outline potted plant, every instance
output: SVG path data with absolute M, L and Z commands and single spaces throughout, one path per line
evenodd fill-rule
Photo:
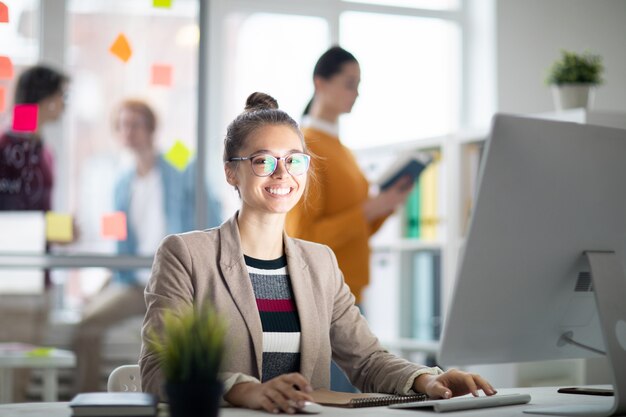
M 604 69 L 601 57 L 587 52 L 582 54 L 578 54 L 574 52 L 563 50 L 561 58 L 552 64 L 546 82 L 552 86 L 553 97 L 557 111 L 566 109 L 579 107 L 588 108 L 592 107 L 595 91 L 595 87 L 599 85 L 603 82 L 602 75 Z
M 222 390 L 222 385 L 218 377 L 225 351 L 226 326 L 219 316 L 209 304 L 205 303 L 201 308 L 190 307 L 176 312 L 168 311 L 164 313 L 163 325 L 159 334 L 151 328 L 150 349 L 157 354 L 165 380 L 165 391 L 168 397 L 171 417 L 217 417 Z

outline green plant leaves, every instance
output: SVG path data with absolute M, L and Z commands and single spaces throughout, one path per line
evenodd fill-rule
M 550 67 L 546 83 L 550 85 L 555 84 L 559 85 L 571 83 L 599 85 L 603 82 L 601 77 L 604 69 L 601 57 L 587 52 L 580 54 L 570 51 L 562 50 L 562 58 L 558 60 Z
M 179 311 L 166 311 L 163 315 L 163 324 L 159 334 L 154 328 L 148 330 L 147 342 L 150 350 L 156 354 L 159 359 L 164 376 L 168 382 L 212 382 L 216 380 L 224 355 L 225 349 L 224 344 L 226 329 L 224 322 L 207 301 L 201 308 L 188 307 Z

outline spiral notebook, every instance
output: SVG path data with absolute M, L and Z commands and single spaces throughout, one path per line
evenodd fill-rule
M 415 402 L 428 400 L 428 396 L 424 394 L 417 394 L 404 396 L 398 395 L 371 393 L 346 393 L 320 389 L 314 391 L 311 395 L 316 403 L 325 406 L 353 408 L 384 406 L 409 402 Z

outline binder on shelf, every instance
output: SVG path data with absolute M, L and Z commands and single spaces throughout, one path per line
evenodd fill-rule
M 420 238 L 420 184 L 419 180 L 409 195 L 406 202 L 405 213 L 405 237 L 410 238 Z
M 440 275 L 441 267 L 441 257 L 439 251 L 419 251 L 413 255 L 413 326 L 412 337 L 418 340 L 427 341 L 435 341 L 439 339 L 441 328 L 441 279 Z
M 441 221 L 439 213 L 440 183 L 441 158 L 439 151 L 434 155 L 434 159 L 424 171 L 420 177 L 419 185 L 420 189 L 420 204 L 419 208 L 420 220 L 420 238 L 426 240 L 437 240 L 439 233 L 439 226 Z
M 467 231 L 472 210 L 476 195 L 478 182 L 478 174 L 484 146 L 484 142 L 466 144 L 463 150 L 462 161 L 462 182 L 461 200 L 463 210 L 462 229 L 464 235 Z

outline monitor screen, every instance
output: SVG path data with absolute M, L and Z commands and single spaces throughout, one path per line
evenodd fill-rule
M 458 272 L 442 335 L 439 361 L 445 365 L 462 365 L 533 361 L 597 356 L 606 350 L 606 339 L 616 350 L 619 362 L 626 366 L 626 280 L 624 270 L 626 263 L 626 130 L 496 114 L 480 170 L 478 191 L 467 237 L 460 258 Z M 589 251 L 611 254 L 613 272 L 606 279 L 617 294 L 608 304 L 621 300 L 611 311 L 611 320 L 596 307 L 595 280 L 605 278 L 606 274 L 592 273 L 585 254 Z M 606 322 L 611 329 L 608 340 L 600 322 Z M 567 343 L 564 337 L 579 344 Z

